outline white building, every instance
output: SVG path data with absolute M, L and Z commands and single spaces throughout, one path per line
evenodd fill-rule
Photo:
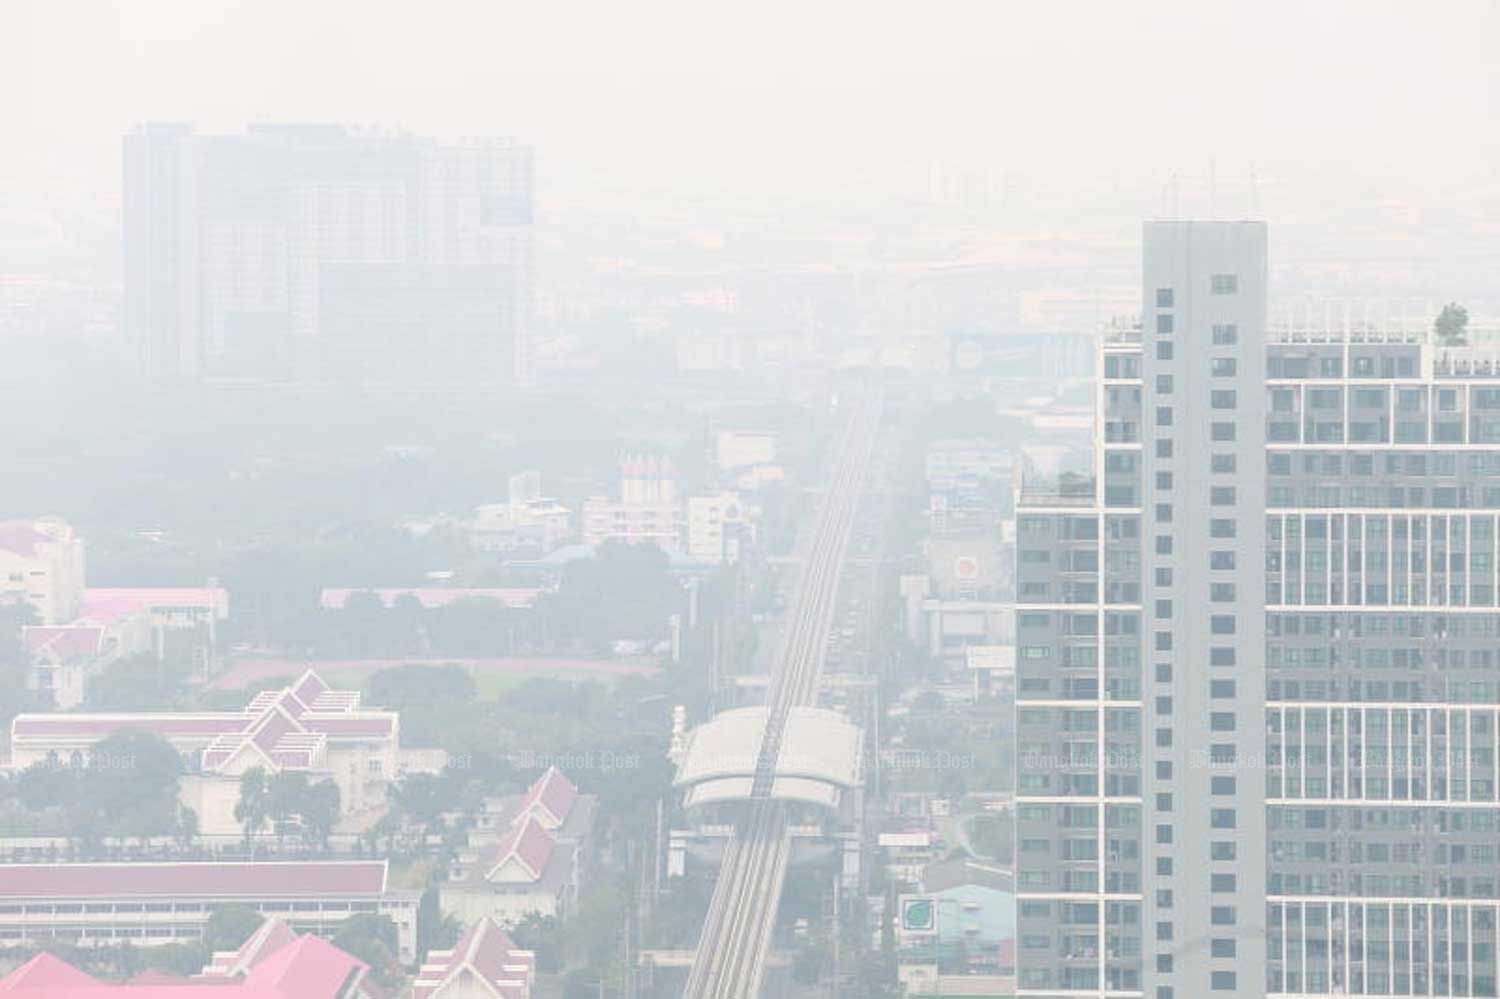
M 0 602 L 26 602 L 34 608 L 43 625 L 55 625 L 71 621 L 78 615 L 83 596 L 85 576 L 84 542 L 66 522 L 53 516 L 32 521 L 18 520 L 0 522 Z
M 285 862 L 148 862 L 0 865 L 0 942 L 6 946 L 69 939 L 85 946 L 151 945 L 199 940 L 213 910 L 227 905 L 243 905 L 284 920 L 295 932 L 328 935 L 353 914 L 387 914 L 396 927 L 399 961 L 415 961 L 417 915 L 421 892 L 390 888 L 386 861 L 289 861 Z
M 694 559 L 716 563 L 738 561 L 743 531 L 750 527 L 747 508 L 738 495 L 730 491 L 719 494 L 689 497 L 687 505 L 687 554 Z
M 310 669 L 291 687 L 257 693 L 242 711 L 189 713 L 21 714 L 11 723 L 11 767 L 18 771 L 51 758 L 65 765 L 82 765 L 95 743 L 125 728 L 155 733 L 173 745 L 184 757 L 186 771 L 180 782 L 180 804 L 195 810 L 203 837 L 239 838 L 244 830 L 234 816 L 243 773 L 257 767 L 271 774 L 287 771 L 306 773 L 311 781 L 331 780 L 338 786 L 344 815 L 371 812 L 384 806 L 389 787 L 407 768 L 399 749 L 399 717 L 396 712 L 360 708 L 358 692 L 334 690 Z
M 441 909 L 465 922 L 490 918 L 510 927 L 530 913 L 561 917 L 573 906 L 585 877 L 596 799 L 583 794 L 559 771 L 551 767 L 522 795 L 488 801 L 470 837 L 469 849 L 456 858 L 441 889 Z

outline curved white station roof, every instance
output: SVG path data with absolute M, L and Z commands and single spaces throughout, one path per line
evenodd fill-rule
M 801 706 L 791 709 L 784 729 L 771 794 L 775 798 L 836 807 L 841 790 L 860 784 L 862 753 L 862 732 L 836 711 Z M 686 790 L 685 805 L 689 807 L 749 798 L 768 716 L 767 707 L 752 707 L 724 711 L 691 732 L 674 784 Z

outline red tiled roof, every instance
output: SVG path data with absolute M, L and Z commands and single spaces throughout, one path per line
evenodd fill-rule
M 43 990 L 85 985 L 98 985 L 97 980 L 49 953 L 41 952 L 0 980 L 0 994 L 22 990 Z
M 104 632 L 102 627 L 73 624 L 54 626 L 23 626 L 22 631 L 22 643 L 34 657 L 47 656 L 65 662 L 90 659 L 99 654 L 103 644 Z
M 566 820 L 578 796 L 578 788 L 560 771 L 555 766 L 550 768 L 531 785 L 523 798 L 519 808 L 519 814 L 524 815 L 531 811 L 534 805 L 540 804 L 559 825 Z
M 321 695 L 331 690 L 328 684 L 313 670 L 310 669 L 303 673 L 295 685 L 291 688 L 291 692 L 302 704 L 311 704 Z
M 297 936 L 280 925 L 281 932 L 267 935 L 267 951 L 242 978 L 243 967 L 230 974 L 210 974 L 190 980 L 159 973 L 146 973 L 125 984 L 104 984 L 45 952 L 0 980 L 0 995 L 22 999 L 341 999 L 367 991 L 362 981 L 367 965 L 317 936 Z M 360 981 L 360 993 L 351 993 L 349 986 Z M 270 921 L 252 939 L 260 937 Z
M 393 713 L 373 713 L 361 716 L 336 716 L 310 713 L 299 720 L 310 731 L 323 733 L 334 737 L 357 738 L 383 738 L 393 734 L 397 720 Z
M 380 895 L 386 887 L 386 865 L 384 861 L 301 861 L 228 863 L 208 862 L 156 863 L 0 864 L 0 898 L 256 897 Z
M 13 736 L 25 738 L 89 737 L 102 738 L 122 729 L 145 729 L 164 736 L 213 738 L 217 735 L 242 731 L 246 724 L 245 715 L 238 713 L 164 714 L 122 714 L 93 715 L 56 713 L 19 715 L 12 721 Z
M 0 521 L 0 548 L 28 558 L 35 557 L 37 545 L 48 543 L 55 540 L 46 534 L 37 530 L 31 521 Z
M 501 840 L 495 852 L 493 862 L 488 865 L 488 871 L 492 873 L 513 858 L 518 859 L 534 881 L 542 877 L 555 845 L 555 841 L 549 832 L 534 818 L 528 818 Z
M 340 996 L 349 981 L 363 974 L 368 966 L 320 937 L 305 934 L 291 944 L 276 951 L 255 965 L 243 981 L 247 987 L 275 989 L 289 996 Z
M 160 609 L 179 608 L 215 609 L 227 607 L 227 591 L 221 588 L 104 588 L 88 587 L 83 592 L 80 618 L 97 622 L 109 622 L 128 615 Z
M 450 951 L 431 951 L 413 986 L 413 999 L 442 999 L 441 990 L 467 968 L 494 988 L 506 999 L 528 999 L 535 974 L 535 958 L 532 952 L 518 949 L 502 928 L 491 917 L 485 917 L 469 928 Z

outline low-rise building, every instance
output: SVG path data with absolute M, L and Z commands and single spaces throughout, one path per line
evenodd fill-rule
M 506 932 L 494 919 L 486 917 L 475 922 L 450 950 L 430 951 L 413 984 L 412 999 L 530 999 L 535 979 L 535 953 L 517 947 Z
M 200 939 L 212 911 L 228 905 L 245 906 L 285 921 L 294 932 L 329 936 L 346 918 L 363 913 L 388 915 L 397 930 L 399 960 L 410 963 L 416 957 L 416 925 L 420 892 L 390 888 L 386 861 L 291 861 L 283 862 L 149 862 L 0 865 L 0 946 L 36 945 L 63 940 L 80 946 L 149 945 Z
M 557 768 L 550 768 L 522 794 L 488 801 L 470 836 L 469 847 L 454 860 L 440 894 L 443 911 L 467 922 L 490 918 L 510 927 L 530 913 L 562 917 L 576 901 L 586 876 L 596 801 L 592 795 L 583 795 Z
M 390 784 L 400 777 L 399 716 L 395 712 L 361 708 L 359 692 L 333 689 L 310 669 L 293 686 L 257 693 L 241 711 L 162 713 L 31 713 L 18 715 L 11 722 L 11 767 L 17 771 L 47 760 L 62 765 L 82 765 L 97 742 L 125 728 L 150 732 L 168 741 L 184 758 L 185 772 L 180 781 L 181 803 L 198 814 L 200 836 L 238 838 L 244 830 L 234 816 L 243 773 L 257 767 L 271 774 L 287 771 L 306 773 L 311 781 L 332 780 L 339 787 L 341 808 L 346 815 L 383 808 Z
M 752 529 L 751 518 L 746 504 L 733 491 L 715 494 L 689 497 L 687 505 L 687 553 L 690 557 L 712 563 L 732 563 L 738 561 L 742 545 Z
M 382 999 L 385 993 L 369 981 L 367 964 L 314 935 L 299 935 L 285 923 L 275 918 L 266 920 L 237 950 L 214 953 L 212 962 L 197 974 L 186 978 L 152 971 L 120 984 L 103 982 L 44 950 L 0 980 L 0 995 L 24 999 L 217 999 Z
M 0 521 L 0 602 L 21 602 L 31 605 L 43 625 L 56 625 L 71 621 L 78 615 L 83 596 L 85 576 L 84 542 L 66 522 L 53 516 L 35 520 Z

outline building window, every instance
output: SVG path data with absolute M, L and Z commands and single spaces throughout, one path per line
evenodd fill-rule
M 1237 344 L 1237 324 L 1219 324 L 1212 327 L 1212 343 L 1217 346 L 1231 346 Z
M 1233 505 L 1236 501 L 1236 489 L 1232 486 L 1219 486 L 1211 488 L 1211 504 L 1218 506 Z
M 1156 332 L 1160 335 L 1172 334 L 1174 330 L 1173 315 L 1169 314 L 1158 314 L 1156 317 Z
M 1211 391 L 1211 407 L 1217 409 L 1235 409 L 1237 405 L 1237 398 L 1236 391 L 1231 389 L 1227 390 L 1221 390 Z
M 1237 988 L 1236 979 L 1236 973 L 1232 971 L 1214 971 L 1211 975 L 1211 989 L 1215 991 L 1233 991 Z
M 1173 360 L 1173 343 L 1170 341 L 1159 341 L 1155 343 L 1156 353 L 1156 359 L 1164 361 Z
M 1237 464 L 1235 455 L 1231 454 L 1213 454 L 1211 460 L 1211 471 L 1215 473 L 1226 473 L 1231 474 L 1235 473 Z
M 1238 294 L 1238 279 L 1236 274 L 1213 274 L 1211 278 L 1211 293 L 1215 295 L 1227 295 Z
M 1236 781 L 1234 777 L 1228 776 L 1215 776 L 1211 778 L 1211 794 L 1216 795 L 1233 795 L 1236 791 Z
M 1158 426 L 1171 426 L 1173 422 L 1173 412 L 1171 407 L 1167 406 L 1160 406 L 1156 408 L 1156 422 Z
M 1160 439 L 1155 442 L 1156 457 L 1160 459 L 1170 459 L 1173 455 L 1173 441 L 1170 439 Z
M 1173 393 L 1173 376 L 1168 374 L 1156 375 L 1156 392 L 1163 395 Z
M 1231 377 L 1236 375 L 1237 363 L 1234 358 L 1216 358 L 1211 361 L 1211 376 L 1216 377 Z
M 1235 809 L 1212 809 L 1210 813 L 1211 827 L 1217 829 L 1236 829 L 1237 821 Z
M 1210 615 L 1211 633 L 1217 635 L 1231 635 L 1236 633 L 1235 617 L 1231 615 Z
M 1211 437 L 1214 442 L 1232 442 L 1236 440 L 1236 425 L 1231 422 L 1212 422 L 1211 427 Z
M 1156 303 L 1156 307 L 1160 309 L 1174 308 L 1174 292 L 1172 288 L 1158 288 L 1155 293 Z

